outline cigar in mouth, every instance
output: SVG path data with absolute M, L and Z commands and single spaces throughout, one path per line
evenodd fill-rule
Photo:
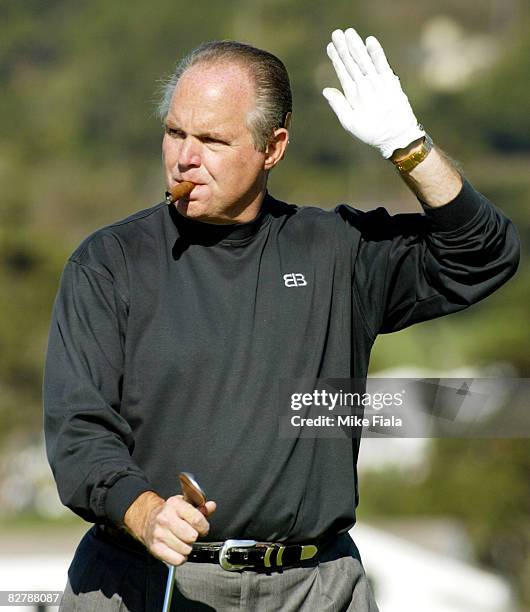
M 195 185 L 194 183 L 187 181 L 183 181 L 175 185 L 170 190 L 166 191 L 166 201 L 169 203 L 173 203 L 178 200 L 190 194 Z

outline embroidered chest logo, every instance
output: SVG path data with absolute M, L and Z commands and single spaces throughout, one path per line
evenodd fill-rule
M 307 285 L 307 281 L 302 273 L 289 273 L 283 275 L 284 283 L 286 287 L 302 287 Z

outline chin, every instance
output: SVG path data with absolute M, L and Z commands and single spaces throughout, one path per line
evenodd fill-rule
M 197 206 L 197 202 L 183 199 L 178 201 L 176 205 L 178 210 L 180 214 L 184 215 L 186 217 L 195 217 L 201 213 L 202 206 Z
M 177 209 L 182 215 L 192 219 L 198 219 L 202 217 L 207 216 L 207 212 L 206 207 L 201 204 L 195 200 L 187 201 L 189 200 L 179 200 L 177 204 Z

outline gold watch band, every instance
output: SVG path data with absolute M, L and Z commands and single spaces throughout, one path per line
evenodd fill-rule
M 394 161 L 392 162 L 400 172 L 409 172 L 425 159 L 433 146 L 433 142 L 431 138 L 428 134 L 425 134 L 421 148 L 415 151 L 405 158 L 398 161 Z

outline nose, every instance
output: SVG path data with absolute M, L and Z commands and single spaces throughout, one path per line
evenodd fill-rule
M 181 142 L 179 151 L 178 160 L 179 169 L 182 173 L 185 169 L 200 167 L 202 162 L 201 159 L 201 143 L 196 139 L 190 136 L 186 136 Z

